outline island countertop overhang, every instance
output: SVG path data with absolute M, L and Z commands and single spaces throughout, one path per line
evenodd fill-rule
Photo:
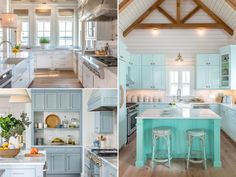
M 138 119 L 187 119 L 185 120 L 192 119 L 221 119 L 221 117 L 209 109 L 201 109 L 183 108 L 166 108 L 164 109 L 148 109 L 141 113 L 135 118 Z

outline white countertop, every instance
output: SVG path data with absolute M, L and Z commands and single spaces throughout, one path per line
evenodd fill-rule
M 137 116 L 136 119 L 221 119 L 221 117 L 209 109 L 198 109 L 184 108 L 180 108 L 176 107 L 176 108 L 155 109 L 148 109 L 142 113 Z
M 32 166 L 39 165 L 43 165 L 41 166 L 45 165 L 46 161 L 46 153 L 45 151 L 41 151 L 39 152 L 45 154 L 45 156 L 41 157 L 25 157 L 24 154 L 28 152 L 29 152 L 29 150 L 27 151 L 22 151 L 14 158 L 0 158 L 0 166 L 5 165 L 28 165 Z
M 7 72 L 12 69 L 13 65 L 4 64 L 0 64 L 0 75 L 1 75 Z
M 15 55 L 14 53 L 10 52 L 0 52 L 0 59 L 3 60 L 1 59 L 14 58 L 24 58 L 22 59 L 26 58 L 25 59 L 29 57 L 30 55 L 30 53 L 28 52 L 19 52 Z

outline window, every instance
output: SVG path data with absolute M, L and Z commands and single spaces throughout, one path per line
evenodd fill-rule
M 59 29 L 59 46 L 72 46 L 73 44 L 73 28 L 74 22 L 73 24 L 74 16 L 74 9 L 59 9 L 58 11 L 59 21 L 58 19 Z
M 180 89 L 181 89 L 182 96 L 190 96 L 191 94 L 191 76 L 191 72 L 189 70 L 183 71 L 170 70 L 169 73 L 169 95 L 172 96 L 176 96 L 177 94 L 177 90 Z
M 18 24 L 20 24 L 17 30 L 16 39 L 17 40 L 16 43 L 20 43 L 23 46 L 29 46 L 29 17 L 29 13 L 28 9 L 15 9 L 13 10 L 14 14 L 17 14 L 18 18 L 17 17 L 18 21 Z
M 73 44 L 73 23 L 72 21 L 60 20 L 59 23 L 59 46 L 72 46 Z
M 45 37 L 49 39 L 50 41 L 50 27 L 51 29 L 50 25 L 50 21 L 48 20 L 38 20 L 36 26 L 37 31 L 37 35 L 36 44 L 39 45 L 39 41 L 41 37 Z
M 29 44 L 29 23 L 28 18 L 23 20 L 22 21 L 21 23 L 20 42 L 22 46 L 28 46 Z
M 87 29 L 86 30 L 87 34 L 86 37 L 89 38 L 95 38 L 95 34 L 96 26 L 95 22 L 88 22 L 86 23 Z

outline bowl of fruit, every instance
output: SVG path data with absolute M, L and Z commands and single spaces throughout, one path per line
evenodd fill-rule
M 4 143 L 0 148 L 0 157 L 3 158 L 12 158 L 16 157 L 19 153 L 20 152 L 20 148 L 16 148 L 12 145 L 7 143 Z

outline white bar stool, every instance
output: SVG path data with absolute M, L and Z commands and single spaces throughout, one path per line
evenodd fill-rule
M 155 162 L 161 163 L 165 163 L 168 162 L 168 166 L 170 169 L 171 165 L 170 163 L 172 156 L 171 158 L 170 142 L 171 132 L 171 128 L 165 127 L 157 127 L 152 130 L 153 140 L 153 144 L 152 159 L 153 167 Z M 166 144 L 167 150 L 167 158 L 159 158 L 155 156 L 160 154 L 156 150 L 157 146 L 157 142 L 160 138 L 164 138 Z
M 194 163 L 204 163 L 204 168 L 207 169 L 207 161 L 206 157 L 205 142 L 206 132 L 204 130 L 200 129 L 190 129 L 188 130 L 187 131 L 188 146 L 187 163 L 187 170 L 189 167 L 189 162 Z M 192 142 L 194 138 L 199 138 L 201 143 L 201 151 L 192 151 Z M 202 155 L 202 159 L 196 160 L 192 158 L 191 159 L 191 154 L 194 154 L 192 153 Z

